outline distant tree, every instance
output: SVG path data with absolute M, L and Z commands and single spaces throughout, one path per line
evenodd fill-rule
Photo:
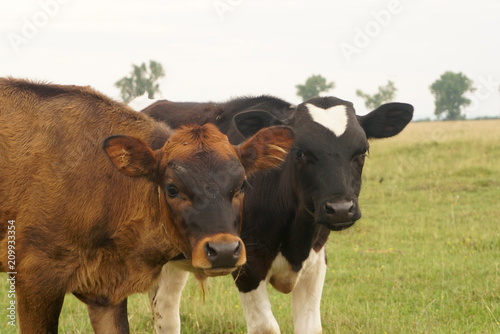
M 329 90 L 334 88 L 335 86 L 334 82 L 327 82 L 326 78 L 320 75 L 312 75 L 306 80 L 305 84 L 301 85 L 301 84 L 296 85 L 297 91 L 297 95 L 301 97 L 304 101 L 313 97 L 317 96 L 321 93 Z
M 373 95 L 367 94 L 360 90 L 356 90 L 356 95 L 364 99 L 365 101 L 365 106 L 369 109 L 375 109 L 381 105 L 385 103 L 393 100 L 395 96 L 397 90 L 394 84 L 394 82 L 389 80 L 386 86 L 378 86 L 378 92 Z
M 452 120 L 465 119 L 465 115 L 462 112 L 462 108 L 471 104 L 471 100 L 463 96 L 466 93 L 475 91 L 472 80 L 460 72 L 458 73 L 447 71 L 437 80 L 430 86 L 430 90 L 435 97 L 435 114 L 438 119 L 447 120 Z
M 149 66 L 144 63 L 138 66 L 133 64 L 133 69 L 128 77 L 124 77 L 116 82 L 115 86 L 120 89 L 120 93 L 122 98 L 125 103 L 128 103 L 136 97 L 141 96 L 147 93 L 149 98 L 153 99 L 156 93 L 161 93 L 157 81 L 161 78 L 165 76 L 165 71 L 160 63 L 150 59 Z

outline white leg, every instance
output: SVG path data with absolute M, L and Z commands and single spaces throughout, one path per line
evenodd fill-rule
M 292 293 L 292 305 L 294 321 L 294 334 L 318 334 L 322 333 L 320 306 L 322 292 L 326 271 L 325 247 L 323 247 L 317 254 L 312 249 L 309 259 L 305 262 L 297 283 Z
M 180 328 L 181 328 L 179 311 L 182 292 L 188 278 L 190 272 L 174 267 L 170 262 L 163 266 L 159 282 L 157 286 L 151 290 L 150 295 L 151 306 L 153 312 L 155 333 L 159 334 L 180 334 Z
M 280 330 L 277 322 L 272 313 L 271 306 L 269 299 L 267 287 L 267 280 L 262 280 L 258 287 L 258 288 L 247 293 L 240 292 L 240 297 L 245 316 L 248 334 L 280 334 Z

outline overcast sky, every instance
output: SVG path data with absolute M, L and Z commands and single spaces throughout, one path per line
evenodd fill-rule
M 335 82 L 335 88 L 326 94 L 354 102 L 359 115 L 367 112 L 362 100 L 355 95 L 356 88 L 372 94 L 389 80 L 394 81 L 397 88 L 396 100 L 414 104 L 416 119 L 434 116 L 434 99 L 427 87 L 445 71 L 462 72 L 474 81 L 476 92 L 468 95 L 474 102 L 466 111 L 468 117 L 500 115 L 500 0 L 433 0 L 288 0 L 30 0 L 10 1 L 2 0 L 0 15 L 0 76 L 13 76 L 64 84 L 90 85 L 115 99 L 120 97 L 114 82 L 131 72 L 131 64 L 138 64 L 152 59 L 160 62 L 166 70 L 166 76 L 161 82 L 162 97 L 175 101 L 222 101 L 234 96 L 264 94 L 271 94 L 294 103 L 301 102 L 294 87 L 315 73 Z

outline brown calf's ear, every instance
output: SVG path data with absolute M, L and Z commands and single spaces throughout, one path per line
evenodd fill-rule
M 266 169 L 278 167 L 284 160 L 294 140 L 294 133 L 289 127 L 279 126 L 275 126 L 262 129 L 241 145 L 239 148 L 241 162 L 246 171 L 247 175 L 262 169 Z
M 103 144 L 103 148 L 113 164 L 121 173 L 127 176 L 134 177 L 144 176 L 152 178 L 154 177 L 154 170 L 156 163 L 156 157 L 154 152 L 150 149 L 146 143 L 139 139 L 134 137 L 122 135 L 107 137 Z

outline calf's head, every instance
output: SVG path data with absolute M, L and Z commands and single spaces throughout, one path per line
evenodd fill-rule
M 153 151 L 142 140 L 127 136 L 110 136 L 104 143 L 104 149 L 118 170 L 129 177 L 145 177 L 159 186 L 161 196 L 168 209 L 168 220 L 163 222 L 172 240 L 187 259 L 191 259 L 192 267 L 208 276 L 228 274 L 246 262 L 245 246 L 240 238 L 242 202 L 247 175 L 261 169 L 277 167 L 284 159 L 293 141 L 293 132 L 287 127 L 272 127 L 263 129 L 245 142 L 238 146 L 231 145 L 226 137 L 212 123 L 201 126 L 186 126 L 179 129 L 172 135 L 161 149 Z
M 361 176 L 365 158 L 369 150 L 368 139 L 390 137 L 400 132 L 412 118 L 413 109 L 409 104 L 395 103 L 385 104 L 365 116 L 356 116 L 352 103 L 331 97 L 322 97 L 308 100 L 299 106 L 295 123 L 297 137 L 291 152 L 288 166 L 291 170 L 295 192 L 299 199 L 301 208 L 314 217 L 316 223 L 322 224 L 333 230 L 341 230 L 352 226 L 361 216 L 361 211 L 358 204 L 358 198 L 361 186 Z
M 413 106 L 403 103 L 387 103 L 364 116 L 356 116 L 352 103 L 332 97 L 316 97 L 299 105 L 290 124 L 295 131 L 295 140 L 285 163 L 283 173 L 284 179 L 291 182 L 292 191 L 298 202 L 298 215 L 313 217 L 315 222 L 324 225 L 332 230 L 341 230 L 352 226 L 362 215 L 357 201 L 361 186 L 361 176 L 365 158 L 369 149 L 368 138 L 384 138 L 396 135 L 409 123 L 413 114 Z M 246 131 L 246 124 L 242 123 L 242 131 Z

